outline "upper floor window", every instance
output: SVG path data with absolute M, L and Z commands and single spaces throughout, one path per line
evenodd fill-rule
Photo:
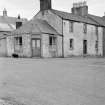
M 83 25 L 83 31 L 86 35 L 87 31 L 87 24 L 85 22 Z
M 74 49 L 74 40 L 72 39 L 70 39 L 70 49 Z
M 98 35 L 98 26 L 96 26 L 96 35 Z
M 73 29 L 74 23 L 75 22 L 71 21 L 69 23 L 69 32 L 73 32 Z

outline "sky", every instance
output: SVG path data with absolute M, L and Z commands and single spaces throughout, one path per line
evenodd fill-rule
M 0 15 L 2 15 L 2 12 L 4 8 L 6 8 L 8 13 L 8 17 L 9 16 L 17 17 L 18 15 L 19 13 L 22 18 L 28 18 L 28 20 L 32 18 L 39 10 L 40 3 L 39 1 L 41 0 L 0 0 Z M 92 14 L 99 16 L 104 16 L 105 8 L 105 0 L 87 0 L 88 7 L 89 9 L 89 13 Z M 72 5 L 73 3 L 82 1 L 84 0 L 52 0 L 52 8 L 55 9 L 63 11 L 71 12 Z

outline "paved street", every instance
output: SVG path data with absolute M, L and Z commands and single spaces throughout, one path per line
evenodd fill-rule
M 63 58 L 51 59 L 22 59 L 4 58 L 0 58 L 0 97 L 9 97 L 28 105 L 105 105 L 105 58 L 67 58 L 61 59 Z

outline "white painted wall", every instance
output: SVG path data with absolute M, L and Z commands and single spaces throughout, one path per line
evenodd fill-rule
M 31 42 L 31 35 L 29 34 L 24 34 L 22 35 L 23 47 L 23 56 L 26 57 L 32 57 Z
M 14 52 L 14 40 L 13 36 L 8 36 L 7 39 L 7 56 L 12 56 L 12 55 Z
M 59 34 L 62 34 L 62 19 L 58 16 L 53 13 L 49 10 L 45 10 L 47 11 L 44 11 L 44 16 L 42 11 L 38 13 L 35 17 L 36 18 L 46 20 L 52 27 L 56 29 Z
M 7 45 L 6 38 L 2 38 L 4 39 L 0 39 L 0 56 L 7 56 Z
M 83 40 L 87 40 L 87 55 L 95 56 L 96 55 L 96 51 L 95 47 L 96 39 L 97 39 L 95 27 L 94 25 L 89 25 L 88 23 L 87 28 L 87 34 L 84 34 L 83 31 L 83 23 L 75 22 L 74 23 L 74 28 L 73 32 L 69 32 L 69 21 L 67 20 L 63 20 L 63 24 L 64 30 L 63 29 L 64 37 L 64 56 L 66 57 L 75 55 L 73 56 L 79 56 L 83 55 Z M 102 40 L 103 32 L 101 27 L 98 28 L 99 32 L 99 44 L 98 48 L 99 50 L 98 55 L 102 55 L 102 50 L 103 52 L 102 45 Z M 70 39 L 74 39 L 74 49 L 70 49 L 70 48 L 69 44 L 70 45 L 69 41 Z

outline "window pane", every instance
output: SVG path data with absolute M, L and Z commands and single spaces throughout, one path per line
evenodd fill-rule
M 22 45 L 22 37 L 19 37 L 19 45 Z
M 49 45 L 52 45 L 52 38 L 53 37 L 49 36 Z
M 36 44 L 37 42 L 37 47 L 40 48 L 40 40 L 35 40 L 37 41 Z

